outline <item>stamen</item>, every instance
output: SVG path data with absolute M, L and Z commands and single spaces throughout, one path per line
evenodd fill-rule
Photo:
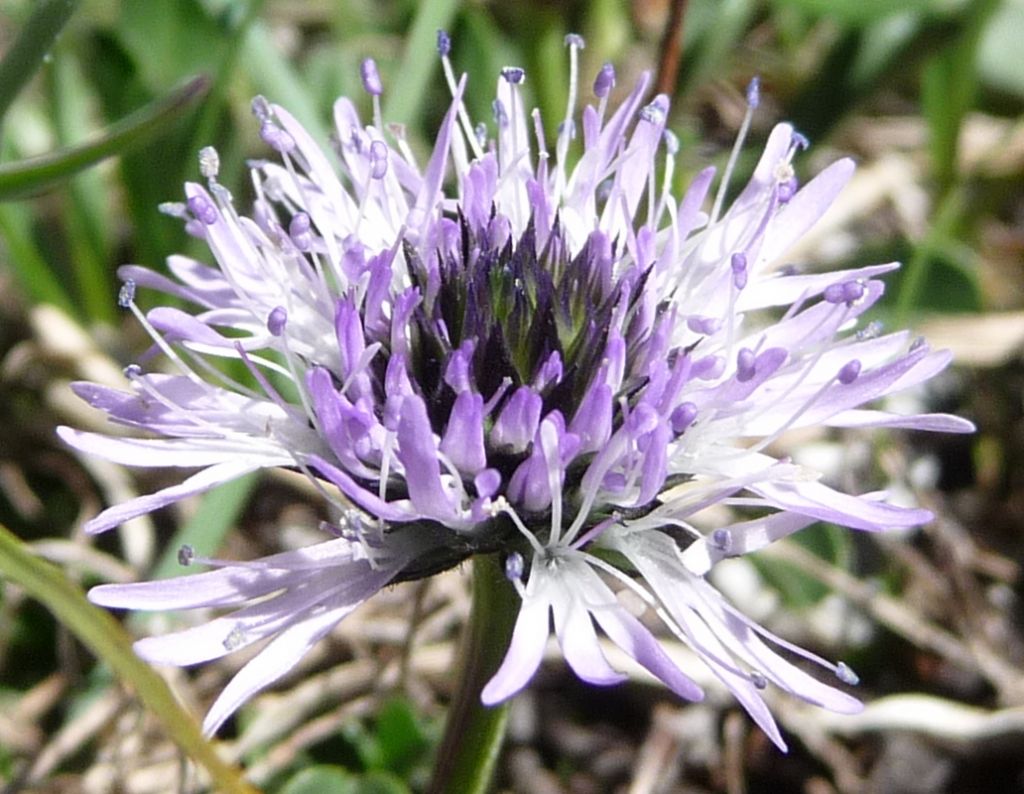
M 188 567 L 192 565 L 196 557 L 195 551 L 193 546 L 189 544 L 183 544 L 179 549 L 177 553 L 177 560 L 179 564 L 184 567 Z
M 243 645 L 247 639 L 247 634 L 241 626 L 236 624 L 223 641 L 223 645 L 226 650 L 231 651 L 235 650 Z
M 438 53 L 442 58 L 446 58 L 449 56 L 451 49 L 451 39 L 448 33 L 442 29 L 437 29 L 436 44 Z
M 308 214 L 304 212 L 299 212 L 294 215 L 289 224 L 288 232 L 292 242 L 298 250 L 305 252 L 309 251 L 312 247 L 311 221 Z
M 737 381 L 743 383 L 752 379 L 756 373 L 756 354 L 748 348 L 741 348 L 737 355 L 737 371 L 736 375 Z
M 578 550 L 588 543 L 595 540 L 609 528 L 614 524 L 621 522 L 621 514 L 614 512 L 611 516 L 592 527 L 583 534 L 571 544 L 571 549 Z
M 374 124 L 379 133 L 383 132 L 383 126 L 380 102 L 380 96 L 383 92 L 383 87 L 375 61 L 371 58 L 367 58 L 362 61 L 360 68 L 360 74 L 364 90 L 372 97 Z
M 843 366 L 837 376 L 841 384 L 848 385 L 854 382 L 860 374 L 862 366 L 860 360 L 854 359 Z
M 733 544 L 733 539 L 732 534 L 728 529 L 722 528 L 718 528 L 711 533 L 710 540 L 710 544 L 716 549 L 724 553 L 728 553 L 731 549 Z
M 506 555 L 504 563 L 504 571 L 506 578 L 510 581 L 521 581 L 525 567 L 524 559 L 519 552 L 514 551 Z
M 469 144 L 475 158 L 480 159 L 483 155 L 483 147 L 486 142 L 486 127 L 482 139 L 478 135 L 479 124 L 475 130 L 464 104 L 460 99 L 457 110 L 458 119 L 464 135 Z M 446 82 L 453 98 L 458 95 L 458 84 L 456 80 L 449 56 L 451 48 L 451 38 L 446 31 L 439 29 L 437 33 L 437 47 L 442 63 L 442 67 Z
M 611 63 L 605 63 L 596 76 L 593 87 L 593 92 L 595 96 L 602 100 L 606 99 L 616 84 L 616 75 L 614 67 Z
M 758 108 L 760 100 L 760 77 L 755 75 L 751 80 L 746 90 L 746 99 L 748 107 L 753 110 Z
M 877 320 L 873 320 L 864 328 L 856 332 L 855 337 L 857 341 L 866 341 L 877 338 L 882 333 L 884 326 L 882 322 Z
M 214 147 L 210 146 L 206 146 L 201 149 L 199 153 L 199 162 L 200 172 L 203 177 L 207 179 L 215 179 L 219 172 L 220 163 L 218 153 Z
M 281 336 L 287 323 L 287 312 L 283 306 L 277 306 L 269 313 L 267 321 L 267 329 L 272 336 L 277 337 Z
M 371 58 L 366 58 L 361 62 L 360 69 L 360 75 L 363 87 L 366 92 L 372 96 L 380 96 L 383 91 L 383 87 L 375 61 Z
M 203 194 L 198 194 L 191 197 L 187 200 L 186 205 L 191 214 L 205 225 L 213 225 L 219 220 L 219 214 L 217 209 Z
M 569 88 L 564 121 L 559 127 L 559 131 L 556 148 L 557 164 L 557 174 L 554 192 L 554 204 L 559 203 L 565 185 L 566 173 L 566 157 L 571 139 L 575 137 L 575 108 L 577 99 L 578 83 L 578 51 L 584 47 L 584 41 L 578 34 L 570 33 L 565 38 L 565 43 L 569 48 L 570 71 L 569 78 Z
M 759 82 L 756 76 L 748 86 L 746 93 L 747 107 L 743 120 L 717 191 L 710 218 L 708 223 L 708 227 L 712 226 L 718 221 L 724 201 L 727 189 L 751 124 L 754 111 L 759 103 Z
M 733 283 L 736 289 L 741 290 L 745 287 L 748 281 L 747 259 L 745 253 L 739 252 L 733 254 L 731 258 L 731 268 L 733 275 Z
M 506 514 L 512 520 L 513 524 L 528 541 L 538 555 L 546 556 L 544 548 L 535 536 L 524 524 L 516 511 L 508 502 L 506 498 L 502 495 L 493 501 L 490 509 L 493 515 L 500 513 Z
M 525 77 L 525 70 L 520 67 L 507 66 L 501 69 L 501 76 L 510 84 L 515 85 L 522 83 Z
M 860 681 L 859 677 L 845 662 L 841 661 L 835 666 L 835 673 L 837 678 L 844 683 L 851 686 L 857 686 Z
M 380 140 L 374 140 L 370 147 L 369 156 L 371 166 L 370 175 L 372 179 L 379 180 L 383 178 L 387 173 L 388 161 L 388 149 L 385 143 Z
M 691 402 L 684 402 L 677 407 L 672 413 L 670 417 L 670 421 L 673 431 L 676 435 L 680 435 L 692 424 L 696 417 L 698 410 L 697 406 Z
M 267 119 L 261 123 L 260 130 L 260 135 L 263 141 L 273 149 L 281 154 L 286 154 L 291 152 L 295 149 L 296 145 L 293 137 L 285 131 L 274 121 Z
M 127 279 L 122 285 L 119 291 L 117 300 L 119 308 L 128 309 L 133 304 L 136 289 L 136 285 L 133 279 Z

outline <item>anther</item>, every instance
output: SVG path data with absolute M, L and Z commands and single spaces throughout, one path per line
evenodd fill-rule
M 189 544 L 184 544 L 178 549 L 177 556 L 178 564 L 184 567 L 190 566 L 193 562 L 195 558 L 195 551 L 193 546 Z
M 672 413 L 670 417 L 670 422 L 674 433 L 678 435 L 682 433 L 692 424 L 696 417 L 698 410 L 696 404 L 689 402 L 684 402 L 677 407 Z
M 369 151 L 369 157 L 371 165 L 370 176 L 374 179 L 382 179 L 387 172 L 388 160 L 388 149 L 386 144 L 380 140 L 375 140 L 371 145 Z
M 581 35 L 574 33 L 568 33 L 564 39 L 564 44 L 569 47 L 574 47 L 578 49 L 585 49 L 585 40 Z
M 267 328 L 270 334 L 275 337 L 281 337 L 287 323 L 287 312 L 283 306 L 277 306 L 269 313 L 267 321 Z
M 133 363 L 124 367 L 122 371 L 125 378 L 129 380 L 133 380 L 141 376 L 142 372 L 141 366 L 135 363 Z
M 866 291 L 862 282 L 856 280 L 847 282 L 842 285 L 843 297 L 846 303 L 851 305 L 862 298 Z
M 751 671 L 749 675 L 750 680 L 756 689 L 763 690 L 767 688 L 767 680 L 763 674 L 758 671 Z
M 308 214 L 304 212 L 299 212 L 294 215 L 289 223 L 288 233 L 294 245 L 301 251 L 307 251 L 312 247 L 311 222 Z
M 876 338 L 881 335 L 884 327 L 881 321 L 873 320 L 864 328 L 856 332 L 856 339 L 859 341 L 865 341 Z
M 854 382 L 860 374 L 862 366 L 858 359 L 852 359 L 842 367 L 837 376 L 841 384 L 848 385 Z
M 730 531 L 724 528 L 717 528 L 711 534 L 710 541 L 712 546 L 723 553 L 727 553 L 731 550 L 733 541 L 732 534 Z
M 512 67 L 511 66 L 502 68 L 501 73 L 502 77 L 510 84 L 518 84 L 522 83 L 525 77 L 525 69 L 518 67 Z
M 746 89 L 746 100 L 747 104 L 750 109 L 757 109 L 760 102 L 760 81 L 759 76 L 754 76 L 749 83 Z
M 783 180 L 777 185 L 776 192 L 776 196 L 781 205 L 789 202 L 797 192 L 799 184 L 795 176 L 791 176 Z
M 209 226 L 215 224 L 219 218 L 219 214 L 216 207 L 203 194 L 197 194 L 187 199 L 187 207 L 193 216 L 205 225 Z
M 518 552 L 511 552 L 505 557 L 504 566 L 504 572 L 507 579 L 511 581 L 517 581 L 521 580 L 524 572 L 525 564 L 522 555 Z
M 451 49 L 451 39 L 449 34 L 444 29 L 437 29 L 436 46 L 439 55 L 443 58 L 447 57 L 450 53 Z
M 810 142 L 808 138 L 800 132 L 794 131 L 792 134 L 791 140 L 794 147 L 800 150 L 807 150 L 810 146 Z
M 909 352 L 913 353 L 925 347 L 927 343 L 923 336 L 919 336 L 914 339 L 909 348 Z
M 663 95 L 658 95 L 653 101 L 641 109 L 639 113 L 641 120 L 656 124 L 660 124 L 664 122 L 668 109 L 668 99 Z
M 741 348 L 737 355 L 737 372 L 736 377 L 739 382 L 746 382 L 752 379 L 756 373 L 756 354 L 750 348 Z
M 850 281 L 830 285 L 823 292 L 823 297 L 827 302 L 838 305 L 843 303 L 850 304 L 862 297 L 864 293 L 864 289 L 863 285 L 856 281 Z
M 858 675 L 844 662 L 840 661 L 835 668 L 835 673 L 837 678 L 844 683 L 851 686 L 857 686 L 860 680 Z
M 136 288 L 136 283 L 131 279 L 127 279 L 122 285 L 118 294 L 118 306 L 123 309 L 129 308 L 134 300 Z
M 487 127 L 483 122 L 479 122 L 474 129 L 474 134 L 478 145 L 482 148 L 487 144 Z
M 721 321 L 717 318 L 694 315 L 687 319 L 687 326 L 692 332 L 708 336 L 715 334 L 721 329 Z
M 601 99 L 607 97 L 616 84 L 616 76 L 614 66 L 609 63 L 605 63 L 598 73 L 593 86 L 593 91 L 596 96 Z
M 364 90 L 372 96 L 380 96 L 383 92 L 383 87 L 375 61 L 371 58 L 365 58 L 360 65 L 360 74 Z
M 499 127 L 505 127 L 508 123 L 508 116 L 504 104 L 497 98 L 492 101 L 492 110 L 494 119 Z M 479 128 L 478 126 L 477 131 L 479 138 Z
M 211 146 L 206 146 L 201 149 L 199 153 L 199 166 L 201 175 L 207 179 L 216 178 L 219 172 L 219 155 L 215 148 Z
M 246 639 L 246 633 L 240 626 L 235 625 L 224 640 L 223 645 L 226 650 L 231 651 L 235 650 L 245 643 Z
M 663 132 L 663 139 L 667 153 L 671 156 L 675 156 L 678 152 L 679 148 L 679 140 L 677 134 L 666 128 Z
M 274 150 L 280 153 L 287 153 L 291 151 L 295 148 L 295 142 L 292 136 L 281 128 L 274 122 L 268 119 L 263 121 L 260 128 L 260 135 L 263 141 Z
M 187 219 L 187 206 L 182 202 L 163 202 L 158 205 L 158 211 L 166 216 L 182 219 Z
M 251 101 L 251 108 L 255 117 L 262 122 L 270 119 L 272 115 L 271 105 L 263 95 L 258 95 Z
M 748 280 L 747 263 L 747 259 L 745 254 L 741 252 L 737 252 L 732 255 L 730 264 L 733 275 L 733 280 L 734 286 L 738 289 L 743 289 L 746 285 Z

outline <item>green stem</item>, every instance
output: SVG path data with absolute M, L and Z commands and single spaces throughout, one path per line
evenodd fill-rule
M 481 690 L 497 669 L 507 649 L 520 602 L 512 586 L 505 578 L 498 554 L 475 557 L 473 565 L 472 610 L 460 646 L 460 668 L 456 680 L 456 689 L 451 704 L 429 794 L 483 794 L 488 788 L 504 737 L 508 706 L 485 707 L 480 700 Z

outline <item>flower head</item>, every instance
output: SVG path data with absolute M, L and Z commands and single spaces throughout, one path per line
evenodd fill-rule
M 523 107 L 523 69 L 507 68 L 498 76 L 492 138 L 473 127 L 447 57 L 452 42 L 441 34 L 437 43 L 453 97 L 427 163 L 417 163 L 400 132 L 383 128 L 378 99 L 384 88 L 372 60 L 360 72 L 374 105 L 374 124 L 364 125 L 347 98 L 334 105 L 336 165 L 285 109 L 257 98 L 252 107 L 274 159 L 251 164 L 255 201 L 250 215 L 242 215 L 218 179 L 215 152 L 200 156 L 205 184 L 187 183 L 184 204 L 168 206 L 210 248 L 215 267 L 179 256 L 168 260 L 173 279 L 137 266 L 124 266 L 121 301 L 146 326 L 170 371 L 128 369 L 128 391 L 77 383 L 77 394 L 144 437 L 110 437 L 62 428 L 62 438 L 77 448 L 129 465 L 197 468 L 182 483 L 105 510 L 86 526 L 97 532 L 254 470 L 286 466 L 308 474 L 335 512 L 330 538 L 317 546 L 242 564 L 184 556 L 216 570 L 170 581 L 95 587 L 96 603 L 148 609 L 227 607 L 237 611 L 182 633 L 139 641 L 138 651 L 153 661 L 192 665 L 262 639 L 271 640 L 237 675 L 210 712 L 205 727 L 212 732 L 242 701 L 289 670 L 308 647 L 381 586 L 447 569 L 476 554 L 502 552 L 523 605 L 505 662 L 482 694 L 486 703 L 499 703 L 525 686 L 540 663 L 551 620 L 567 662 L 581 678 L 602 685 L 623 679 L 599 650 L 597 629 L 684 698 L 699 699 L 703 693 L 671 660 L 645 625 L 619 604 L 609 583 L 630 588 L 719 676 L 778 745 L 784 743 L 759 693 L 769 682 L 821 706 L 849 712 L 859 703 L 793 666 L 769 645 L 809 657 L 740 615 L 703 577 L 720 558 L 747 553 L 820 519 L 869 531 L 920 524 L 928 512 L 889 505 L 878 495 L 844 495 L 772 450 L 788 430 L 809 425 L 905 427 L 964 432 L 970 424 L 946 415 L 894 416 L 862 405 L 935 375 L 950 359 L 899 333 L 883 335 L 859 319 L 883 294 L 882 276 L 896 264 L 806 276 L 780 267 L 786 250 L 822 215 L 854 170 L 842 159 L 800 188 L 790 163 L 807 142 L 787 124 L 775 127 L 749 183 L 728 207 L 723 200 L 734 157 L 712 197 L 713 169 L 704 170 L 678 202 L 669 189 L 678 143 L 667 129 L 668 97 L 647 100 L 646 74 L 612 114 L 607 105 L 616 74 L 606 65 L 592 86 L 596 101 L 576 113 L 578 36 L 568 38 L 572 91 L 551 153 L 539 114 Z M 710 531 L 700 528 L 700 511 L 723 502 L 759 516 Z M 194 308 L 137 309 L 135 288 L 162 290 Z M 212 363 L 219 358 L 241 361 L 250 382 L 233 381 Z M 751 322 L 762 309 L 783 308 L 781 320 Z M 849 668 L 818 660 L 849 684 Z M 610 561 L 628 559 L 629 573 Z

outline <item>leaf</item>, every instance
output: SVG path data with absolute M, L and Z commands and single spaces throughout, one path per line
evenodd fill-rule
M 339 767 L 324 765 L 317 765 L 302 770 L 288 780 L 280 790 L 278 794 L 356 794 L 357 790 L 354 777 L 347 771 Z
M 910 12 L 933 12 L 943 10 L 950 5 L 946 0 L 902 0 L 894 3 L 890 0 L 775 0 L 775 5 L 782 7 L 788 6 L 797 8 L 807 14 L 833 19 L 845 25 L 870 25 L 885 17 Z
M 9 48 L 0 63 L 0 122 L 4 117 L 11 103 L 44 62 L 59 33 L 71 16 L 78 4 L 78 0 L 42 0 L 36 7 L 13 44 Z
M 278 794 L 409 794 L 409 789 L 400 779 L 388 773 L 380 772 L 371 772 L 357 776 L 340 767 L 328 765 L 315 765 L 302 770 L 288 780 Z
M 999 0 L 976 0 L 962 26 L 962 32 L 954 43 L 929 59 L 923 72 L 922 103 L 930 134 L 930 145 L 933 169 L 942 191 L 949 190 L 956 177 L 956 167 L 961 125 L 966 114 L 972 108 L 976 86 L 976 64 L 978 47 L 985 24 Z
M 192 104 L 205 95 L 209 82 L 207 78 L 200 76 L 190 80 L 164 97 L 144 107 L 111 126 L 94 141 L 58 150 L 52 153 L 10 164 L 0 165 L 0 201 L 15 199 L 38 193 L 59 183 L 106 158 L 123 152 L 130 147 L 137 145 L 156 133 L 165 131 L 167 125 L 178 117 Z
M 130 638 L 120 624 L 107 612 L 91 604 L 77 585 L 66 577 L 61 570 L 31 553 L 17 537 L 0 525 L 0 574 L 42 603 L 100 659 L 111 667 L 121 681 L 133 688 L 138 697 L 162 724 L 167 733 L 181 749 L 208 772 L 217 791 L 241 794 L 257 794 L 242 778 L 238 770 L 221 760 L 211 744 L 203 737 L 194 718 L 186 713 L 164 681 L 153 669 L 134 654 Z
M 1020 99 L 1024 99 L 1024 47 L 1020 46 L 1024 39 L 1024 0 L 1005 0 L 995 12 L 989 22 L 980 42 L 978 66 L 981 80 L 990 87 L 1013 94 Z

